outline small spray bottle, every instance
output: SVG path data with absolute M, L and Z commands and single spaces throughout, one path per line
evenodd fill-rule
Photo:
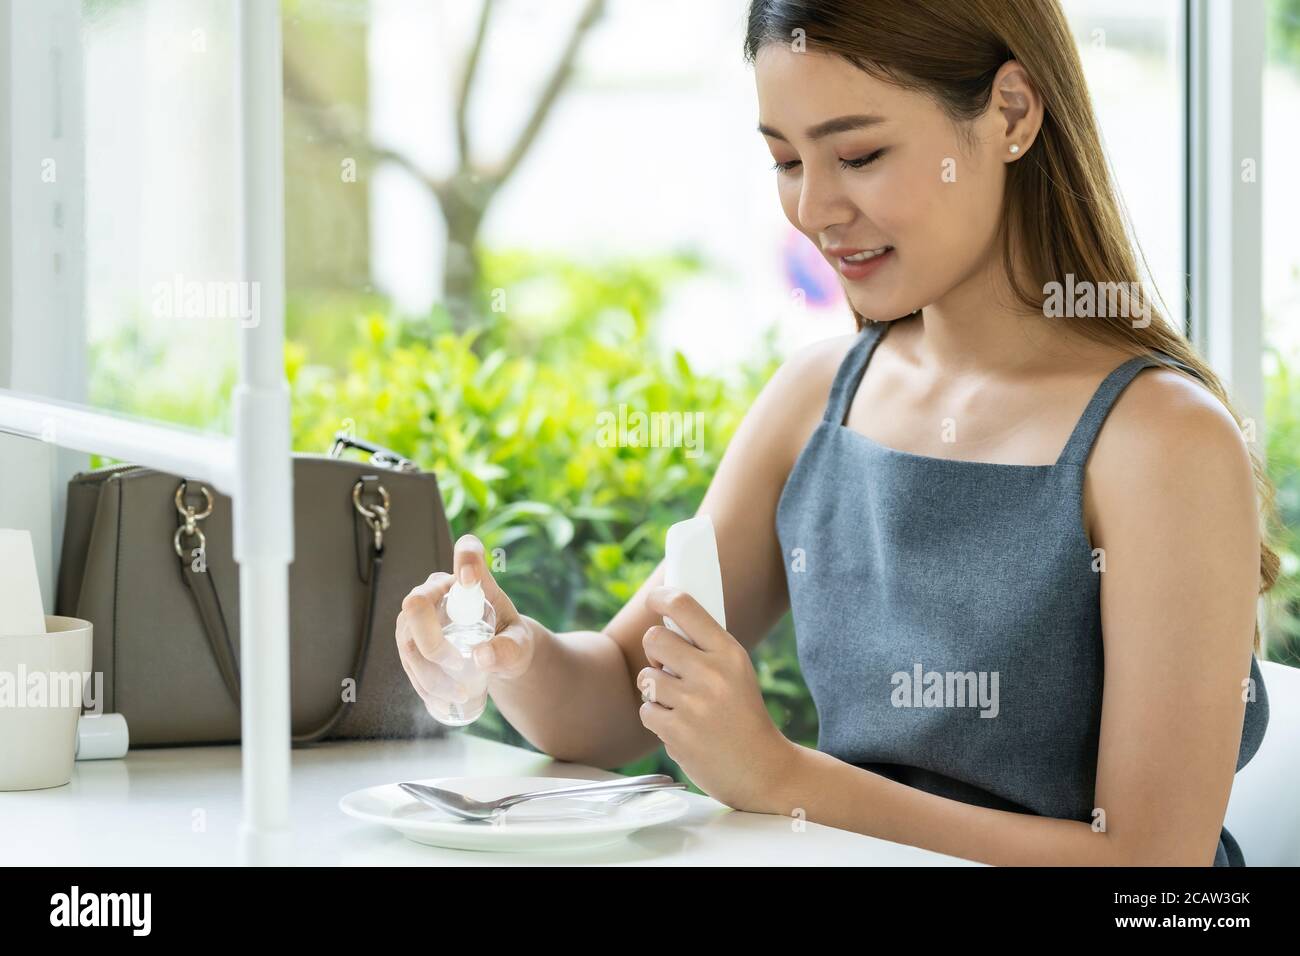
M 494 608 L 486 598 L 479 580 L 466 587 L 456 580 L 439 606 L 439 620 L 444 636 L 460 653 L 464 661 L 463 670 L 451 676 L 467 689 L 470 699 L 463 704 L 454 702 L 449 705 L 450 717 L 439 721 L 452 726 L 465 726 L 477 720 L 482 714 L 486 706 L 488 677 L 474 664 L 473 653 L 475 646 L 491 639 L 496 633 L 496 617 Z
M 722 578 L 715 530 L 709 515 L 701 514 L 671 525 L 666 534 L 665 586 L 682 590 L 695 599 L 715 620 L 721 628 L 726 629 L 726 619 Z M 662 619 L 666 627 L 689 641 L 688 635 L 670 618 L 666 616 Z M 669 667 L 663 667 L 666 673 L 675 676 Z

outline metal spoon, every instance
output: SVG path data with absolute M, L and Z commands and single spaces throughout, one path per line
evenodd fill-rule
M 555 797 L 581 796 L 606 793 L 627 794 L 666 789 L 685 789 L 686 785 L 662 774 L 654 774 L 522 793 L 488 801 L 475 800 L 454 791 L 413 783 L 400 783 L 399 787 L 425 804 L 451 813 L 468 820 L 483 820 L 525 801 Z

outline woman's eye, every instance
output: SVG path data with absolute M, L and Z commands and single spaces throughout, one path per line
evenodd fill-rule
M 861 169 L 877 161 L 886 151 L 884 147 L 860 158 L 848 160 L 840 160 L 841 167 L 845 169 Z M 784 162 L 775 162 L 772 168 L 779 172 L 788 172 L 801 164 L 799 160 Z
M 881 148 L 863 157 L 857 159 L 840 161 L 842 168 L 849 169 L 860 169 L 874 162 L 884 154 L 885 150 Z

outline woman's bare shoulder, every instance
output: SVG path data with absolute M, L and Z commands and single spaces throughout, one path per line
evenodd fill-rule
M 1245 465 L 1249 460 L 1249 453 L 1240 428 L 1232 414 L 1212 392 L 1189 374 L 1169 367 L 1143 369 L 1121 393 L 1098 436 L 1095 457 L 1104 467 L 1119 471 L 1130 471 L 1135 461 L 1141 461 L 1161 475 L 1172 476 L 1171 470 L 1188 464 L 1204 456 L 1228 456 Z M 1182 454 L 1187 460 L 1170 460 Z
M 788 392 L 786 397 L 808 400 L 828 399 L 830 386 L 839 367 L 847 353 L 858 337 L 854 332 L 818 340 L 802 346 L 792 352 L 783 362 L 772 379 Z
M 1131 528 L 1141 520 L 1150 520 L 1158 513 L 1160 521 L 1207 523 L 1223 516 L 1227 525 L 1255 509 L 1251 448 L 1231 412 L 1206 387 L 1191 376 L 1171 368 L 1145 368 L 1120 395 L 1099 434 L 1089 464 L 1088 479 L 1100 537 L 1105 537 L 1105 528 Z M 1125 516 L 1123 520 L 1105 520 L 1109 514 Z
M 791 465 L 824 413 L 835 376 L 847 353 L 857 339 L 857 333 L 848 333 L 827 338 L 802 346 L 791 353 L 784 361 L 768 383 L 760 400 L 763 407 L 759 414 L 770 422 L 774 434 L 780 436 L 787 464 Z

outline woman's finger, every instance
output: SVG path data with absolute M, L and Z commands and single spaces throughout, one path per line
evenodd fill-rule
M 437 609 L 428 603 L 420 602 L 399 613 L 399 642 L 405 636 L 424 658 L 453 673 L 464 670 L 465 659 L 459 650 L 448 641 L 443 634 Z
M 651 590 L 647 596 L 646 605 L 650 610 L 670 619 L 687 635 L 695 646 L 705 651 L 717 650 L 730 636 L 709 613 L 687 592 L 678 589 L 661 586 Z
M 636 685 L 643 702 L 653 702 L 670 709 L 674 708 L 680 701 L 683 690 L 682 681 L 677 677 L 666 673 L 660 668 L 651 666 L 642 669 L 638 674 Z
M 656 625 L 648 629 L 643 637 L 643 648 L 649 661 L 656 666 L 669 668 L 678 677 L 688 676 L 693 665 L 697 661 L 701 651 L 679 635 L 664 626 Z
M 413 641 L 398 642 L 399 656 L 413 684 L 422 697 L 461 701 L 468 699 L 471 690 L 458 674 L 450 673 L 440 666 L 425 659 L 416 648 Z
M 454 552 L 454 578 L 464 586 L 470 586 L 476 581 L 481 582 L 485 597 L 492 605 L 496 614 L 498 629 L 518 619 L 518 614 L 512 602 L 495 580 L 488 567 L 482 542 L 474 534 L 464 534 L 457 540 Z
M 446 572 L 440 571 L 430 574 L 426 581 L 411 590 L 404 599 L 401 606 L 402 610 L 406 610 L 418 603 L 431 603 L 436 609 L 454 581 L 453 576 Z
M 412 649 L 399 649 L 399 656 L 414 686 L 423 698 L 436 698 L 444 702 L 450 701 L 463 702 L 469 700 L 469 689 L 462 683 L 439 666 L 425 659 L 417 652 Z
M 473 659 L 476 666 L 485 673 L 495 676 L 510 678 L 523 673 L 531 664 L 534 642 L 525 622 L 520 620 L 506 626 L 494 638 L 475 647 L 473 651 Z

